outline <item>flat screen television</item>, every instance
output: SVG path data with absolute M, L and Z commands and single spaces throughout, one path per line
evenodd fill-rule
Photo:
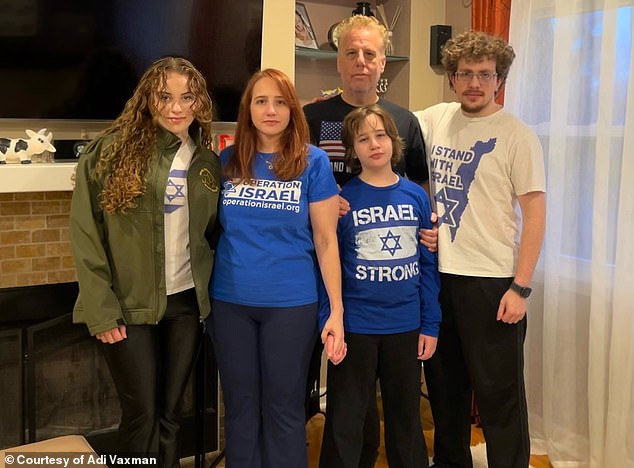
M 36 119 L 111 120 L 119 114 L 144 70 L 155 60 L 166 55 L 178 55 L 190 59 L 205 75 L 214 104 L 215 121 L 235 121 L 240 95 L 250 75 L 260 67 L 262 0 L 22 0 L 17 2 L 3 2 L 3 10 L 0 16 L 0 119 Z

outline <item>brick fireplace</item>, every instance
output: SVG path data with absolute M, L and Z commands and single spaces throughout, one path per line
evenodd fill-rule
M 0 193 L 0 288 L 68 282 L 76 280 L 73 260 L 68 232 L 68 217 L 72 192 L 26 192 L 24 193 Z
M 97 452 L 113 452 L 114 433 L 119 419 L 119 405 L 111 378 L 95 339 L 89 336 L 86 327 L 71 324 L 71 312 L 77 292 L 76 277 L 68 232 L 71 191 L 0 193 L 0 396 L 0 449 L 65 434 L 86 435 Z M 217 376 L 212 347 L 206 342 L 185 396 L 183 408 L 185 416 L 181 452 L 184 456 L 218 449 L 218 407 Z M 199 430 L 204 421 L 205 430 Z

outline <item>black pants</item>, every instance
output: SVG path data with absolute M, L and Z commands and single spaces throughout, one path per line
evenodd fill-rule
M 373 335 L 346 333 L 348 353 L 343 362 L 337 366 L 329 365 L 328 370 L 326 419 L 320 461 L 321 468 L 357 468 L 361 460 L 364 435 L 364 424 L 369 406 L 376 408 L 376 379 L 380 381 L 385 424 L 385 444 L 388 463 L 391 468 L 425 468 L 429 464 L 420 419 L 420 384 L 421 376 L 420 363 L 417 359 L 418 329 L 410 332 L 385 335 Z
M 486 442 L 488 463 L 490 468 L 527 468 L 529 464 L 530 448 L 523 368 L 523 345 L 526 332 L 526 317 L 517 324 L 507 324 L 496 320 L 499 301 L 510 285 L 512 278 L 483 278 L 441 274 L 441 286 L 440 301 L 443 314 L 436 353 L 424 366 L 435 428 L 434 439 L 434 463 L 440 467 L 471 467 L 470 440 L 471 395 L 474 390 Z
M 363 441 L 361 454 L 358 468 L 372 468 L 375 466 L 378 454 L 380 443 L 380 419 L 376 399 L 369 402 L 363 429 Z
M 202 333 L 199 317 L 199 312 L 194 289 L 168 296 L 166 313 L 158 325 L 127 325 L 127 339 L 114 344 L 104 344 L 102 348 L 119 396 L 122 413 L 118 437 L 118 452 L 159 457 L 161 467 L 169 468 L 179 466 L 177 451 L 177 435 L 180 424 L 178 415 L 179 405 L 191 371 Z

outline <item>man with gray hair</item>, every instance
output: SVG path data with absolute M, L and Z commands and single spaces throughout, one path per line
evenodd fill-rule
M 334 97 L 305 105 L 304 110 L 310 130 L 311 142 L 327 152 L 336 181 L 341 187 L 353 176 L 344 162 L 344 149 L 341 136 L 342 123 L 346 115 L 356 108 L 372 104 L 377 104 L 389 112 L 394 118 L 400 136 L 404 142 L 403 158 L 395 168 L 396 172 L 427 188 L 428 174 L 424 145 L 419 124 L 415 116 L 408 110 L 381 98 L 377 92 L 377 85 L 386 65 L 385 51 L 388 37 L 387 29 L 376 18 L 369 16 L 355 15 L 341 21 L 334 31 L 334 36 L 338 42 L 337 68 L 341 78 L 342 93 Z M 369 468 L 374 466 L 378 453 L 380 433 L 380 425 L 376 403 L 371 402 L 366 420 L 362 453 L 354 455 L 359 457 L 358 468 Z M 316 353 L 308 375 L 318 375 L 320 353 Z M 350 460 L 350 454 L 342 454 L 346 459 Z M 341 203 L 345 205 L 346 201 L 342 199 Z
M 304 110 L 309 126 L 312 143 L 324 149 L 328 154 L 337 183 L 341 186 L 352 177 L 344 162 L 344 153 L 341 138 L 342 122 L 346 115 L 355 108 L 372 104 L 378 104 L 392 114 L 396 122 L 399 134 L 405 143 L 402 163 L 396 168 L 397 172 L 421 184 L 427 182 L 428 178 L 424 146 L 418 121 L 410 111 L 379 97 L 377 90 L 377 85 L 386 64 L 385 48 L 387 43 L 387 30 L 375 17 L 356 15 L 342 21 L 335 30 L 334 35 L 338 40 L 337 68 L 342 80 L 342 93 L 332 98 L 305 105 Z

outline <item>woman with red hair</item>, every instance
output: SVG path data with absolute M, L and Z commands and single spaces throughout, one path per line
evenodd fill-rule
M 321 276 L 330 300 L 331 313 L 321 335 L 328 357 L 338 363 L 344 356 L 341 278 L 336 231 L 338 216 L 338 191 L 326 153 L 309 144 L 308 126 L 294 88 L 288 77 L 278 70 L 269 69 L 258 72 L 251 78 L 241 99 L 234 145 L 223 151 L 220 156 L 224 179 L 218 216 L 223 230 L 217 247 L 216 268 L 210 289 L 213 302 L 209 330 L 214 342 L 224 397 L 227 465 L 233 468 L 299 468 L 307 466 L 304 405 L 309 361 L 318 333 L 318 284 Z

